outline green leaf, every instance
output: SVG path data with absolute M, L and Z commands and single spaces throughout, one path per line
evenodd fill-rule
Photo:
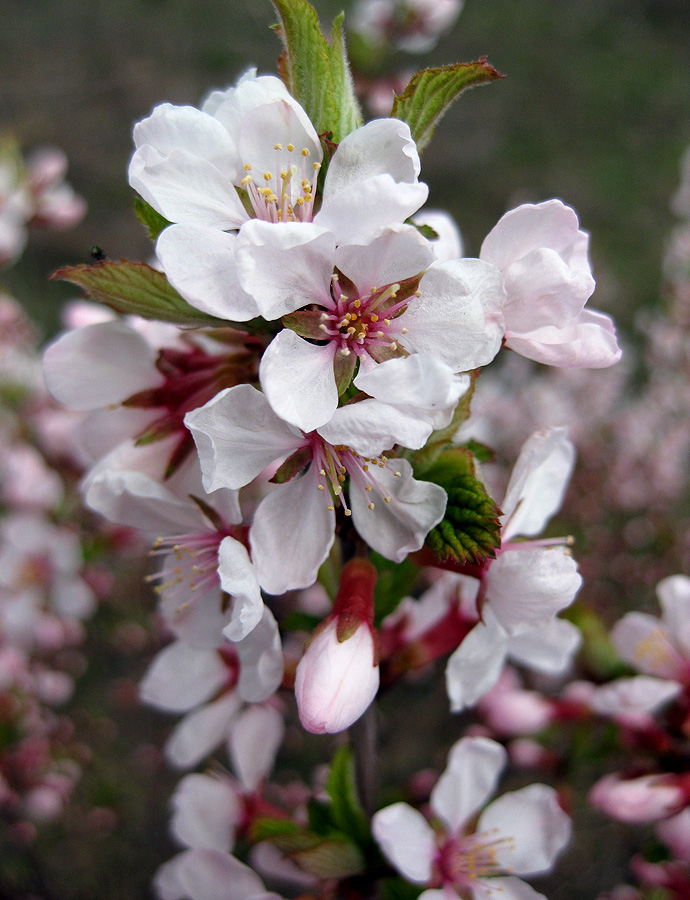
M 346 54 L 343 36 L 343 15 L 338 16 L 334 23 L 331 43 L 327 41 L 322 32 L 316 11 L 306 0 L 272 0 L 280 18 L 277 28 L 284 45 L 284 51 L 279 62 L 279 70 L 288 90 L 303 107 L 320 135 L 330 133 L 334 141 L 338 142 L 362 124 L 362 118 L 355 95 Z
M 370 836 L 369 824 L 368 819 L 360 804 L 357 793 L 354 776 L 354 767 L 348 746 L 344 746 L 339 749 L 334 758 L 325 786 L 332 803 L 331 816 L 338 829 L 360 843 L 366 842 Z
M 419 576 L 419 568 L 408 558 L 399 563 L 388 560 L 376 553 L 372 553 L 370 559 L 378 571 L 378 576 L 375 589 L 375 626 L 379 627 L 383 619 L 395 611 L 403 598 L 411 594 Z
M 244 330 L 256 330 L 256 323 L 234 323 L 203 313 L 187 303 L 169 283 L 165 275 L 145 263 L 121 260 L 99 262 L 93 265 L 79 265 L 60 269 L 51 276 L 51 280 L 65 280 L 82 287 L 89 298 L 103 303 L 119 313 L 137 315 L 143 318 L 169 322 L 179 325 L 192 327 L 215 326 L 234 327 Z
M 449 495 L 444 519 L 427 535 L 426 544 L 440 561 L 451 560 L 461 565 L 478 564 L 495 557 L 495 551 L 501 544 L 500 510 L 487 492 L 484 486 L 475 475 L 473 455 L 460 447 L 443 452 L 430 468 L 425 470 L 423 479 L 441 485 Z
M 142 198 L 136 197 L 134 203 L 134 209 L 137 217 L 147 230 L 150 238 L 155 241 L 163 230 L 168 227 L 171 223 Z
M 361 873 L 365 867 L 365 861 L 363 855 L 357 846 L 349 841 L 338 838 L 325 838 L 310 847 L 290 853 L 290 858 L 306 871 L 320 878 L 331 879 L 338 879 L 347 878 Z
M 380 896 L 381 900 L 416 900 L 425 888 L 421 885 L 414 885 L 398 877 L 381 879 L 379 883 Z
M 420 152 L 430 141 L 436 126 L 449 107 L 458 97 L 467 88 L 487 83 L 504 77 L 488 63 L 485 57 L 477 61 L 465 64 L 456 64 L 422 70 L 414 75 L 401 95 L 396 95 L 390 115 L 407 123 Z
M 307 809 L 309 830 L 316 834 L 325 836 L 332 834 L 335 829 L 335 825 L 332 816 L 332 805 L 312 798 L 308 803 Z
M 434 463 L 441 453 L 451 445 L 454 437 L 461 425 L 469 418 L 472 400 L 480 370 L 475 370 L 469 373 L 470 381 L 470 386 L 468 390 L 460 399 L 453 414 L 451 422 L 444 428 L 432 432 L 424 448 L 408 456 L 414 468 L 417 477 L 425 477 L 425 472 Z

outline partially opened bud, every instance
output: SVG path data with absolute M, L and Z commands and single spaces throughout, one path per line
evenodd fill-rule
M 377 571 L 364 559 L 356 559 L 348 563 L 342 574 L 340 587 L 331 616 L 326 619 L 308 646 L 297 668 L 295 683 L 295 692 L 301 723 L 311 733 L 333 733 L 341 731 L 353 724 L 366 710 L 376 695 L 379 685 L 379 671 L 373 627 L 373 594 Z

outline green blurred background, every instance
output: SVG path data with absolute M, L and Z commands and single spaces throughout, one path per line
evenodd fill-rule
M 423 177 L 431 188 L 430 204 L 451 210 L 463 231 L 467 255 L 477 255 L 482 239 L 505 210 L 522 202 L 559 197 L 577 209 L 583 227 L 592 233 L 591 253 L 598 286 L 593 305 L 614 315 L 623 332 L 630 336 L 637 311 L 660 305 L 661 258 L 672 220 L 667 203 L 678 183 L 680 157 L 690 140 L 690 2 L 683 0 L 468 0 L 453 30 L 426 57 L 396 56 L 400 69 L 469 61 L 485 55 L 507 78 L 468 93 L 448 114 L 423 158 Z M 46 280 L 60 265 L 89 261 L 90 247 L 100 245 L 110 257 L 148 258 L 152 249 L 132 211 L 133 195 L 126 178 L 133 124 L 161 102 L 197 104 L 212 88 L 225 87 L 250 65 L 273 73 L 280 44 L 267 27 L 276 19 L 267 0 L 2 0 L 0 38 L 0 133 L 11 131 L 26 150 L 50 142 L 64 149 L 70 160 L 69 180 L 90 206 L 81 226 L 69 232 L 33 232 L 21 262 L 0 274 L 0 287 L 20 299 L 47 335 L 59 328 L 59 303 L 75 295 L 71 287 Z M 174 781 L 154 753 L 167 717 L 136 711 L 134 680 L 144 664 L 140 654 L 130 662 L 111 635 L 130 618 L 145 626 L 148 612 L 139 608 L 139 573 L 134 571 L 92 631 L 92 675 L 81 689 L 82 731 L 95 757 L 81 791 L 83 803 L 116 810 L 120 820 L 114 829 L 81 821 L 79 805 L 45 843 L 0 867 L 0 898 L 24 897 L 27 889 L 42 900 L 110 900 L 146 897 L 152 871 L 173 849 L 166 841 L 166 802 Z M 566 881 L 549 885 L 549 900 L 587 900 L 625 876 L 626 837 L 607 825 L 580 842 L 586 858 L 570 853 Z M 347 3 L 313 0 L 325 24 Z M 447 744 L 460 733 L 460 722 L 445 716 L 439 737 Z

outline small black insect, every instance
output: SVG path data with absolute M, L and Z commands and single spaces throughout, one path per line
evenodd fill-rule
M 108 258 L 105 252 L 101 247 L 97 245 L 93 245 L 90 250 L 90 254 L 94 261 L 98 262 L 106 260 Z

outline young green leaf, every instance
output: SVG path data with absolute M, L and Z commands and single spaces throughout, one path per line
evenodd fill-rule
M 449 496 L 444 519 L 427 535 L 426 544 L 440 561 L 451 560 L 461 565 L 469 564 L 478 565 L 489 559 L 494 558 L 501 543 L 500 511 L 482 483 L 475 475 L 474 459 L 471 453 L 460 448 L 443 451 L 434 464 L 424 470 L 424 479 L 443 486 Z
M 87 298 L 99 301 L 119 313 L 137 315 L 146 319 L 152 319 L 190 327 L 215 326 L 235 327 L 247 331 L 256 330 L 255 323 L 233 323 L 201 312 L 186 302 L 168 281 L 164 274 L 144 263 L 125 260 L 99 262 L 93 265 L 80 265 L 59 269 L 50 277 L 54 280 L 65 280 L 84 288 Z
M 149 204 L 140 197 L 136 197 L 134 203 L 134 209 L 137 217 L 147 230 L 150 238 L 155 241 L 163 230 L 172 224 L 159 213 Z
M 436 126 L 450 106 L 465 89 L 504 77 L 484 59 L 465 64 L 454 64 L 441 67 L 421 70 L 414 75 L 401 95 L 396 95 L 390 115 L 407 123 L 420 152 L 430 141 Z
M 359 802 L 354 777 L 354 767 L 349 748 L 344 746 L 339 749 L 334 758 L 325 786 L 332 803 L 331 816 L 338 829 L 360 843 L 367 841 L 369 837 L 369 826 L 368 819 Z
M 279 61 L 279 71 L 289 91 L 304 108 L 318 133 L 322 135 L 330 133 L 333 141 L 338 142 L 363 123 L 354 91 L 343 39 L 343 14 L 334 21 L 331 43 L 327 41 L 322 32 L 316 11 L 306 0 L 272 0 L 280 18 L 277 28 L 284 45 L 284 51 Z

